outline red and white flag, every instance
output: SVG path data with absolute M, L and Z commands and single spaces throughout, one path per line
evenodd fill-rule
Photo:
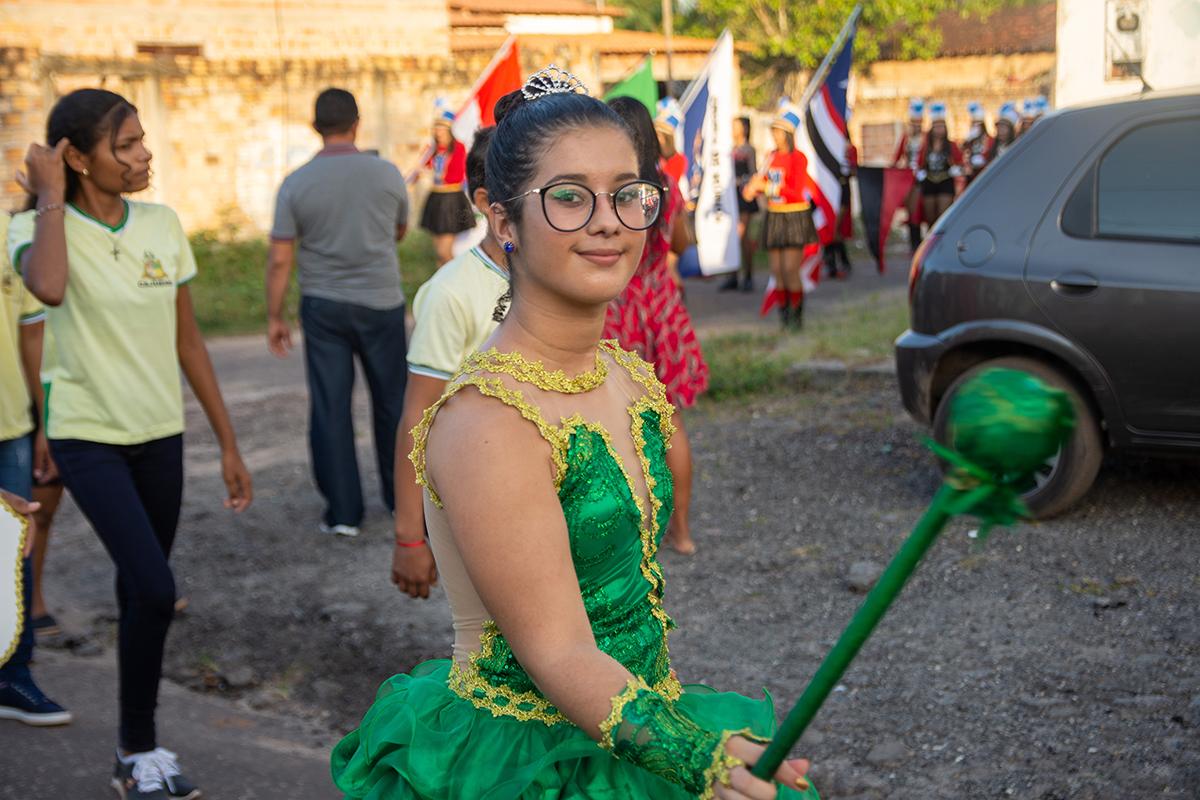
M 488 66 L 478 79 L 456 116 L 452 131 L 455 138 L 469 148 L 478 129 L 495 124 L 494 109 L 496 102 L 505 95 L 522 87 L 524 83 L 521 72 L 516 36 L 510 36 L 499 49 Z

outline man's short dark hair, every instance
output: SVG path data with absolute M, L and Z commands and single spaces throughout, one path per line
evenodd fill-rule
M 344 89 L 328 88 L 320 93 L 315 101 L 314 128 L 323 136 L 347 133 L 359 119 L 358 107 L 352 94 Z

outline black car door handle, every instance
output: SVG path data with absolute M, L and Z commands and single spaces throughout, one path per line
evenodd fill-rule
M 1094 276 L 1084 273 L 1067 273 L 1051 280 L 1050 285 L 1051 289 L 1057 293 L 1070 296 L 1084 295 L 1096 290 L 1099 286 L 1099 282 Z

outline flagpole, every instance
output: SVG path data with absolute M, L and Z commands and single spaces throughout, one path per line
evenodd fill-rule
M 674 97 L 673 60 L 673 6 L 674 0 L 662 0 L 662 12 L 664 31 L 667 67 L 666 93 L 668 97 Z
M 651 69 L 653 71 L 653 58 L 657 51 L 651 49 L 647 54 L 617 80 L 611 86 L 615 86 L 626 81 L 643 68 L 647 61 L 650 61 Z
M 716 40 L 717 42 L 707 55 L 704 63 L 694 79 L 692 80 L 678 99 L 679 105 L 685 109 L 689 106 L 694 94 L 698 92 L 706 77 L 713 59 L 722 39 L 726 36 L 731 34 L 726 27 Z
M 457 112 L 460 115 L 490 75 L 499 62 L 503 59 L 517 38 L 515 34 L 510 34 L 501 46 L 496 52 L 490 62 L 480 74 L 468 93 L 467 98 Z
M 808 106 L 816 92 L 823 83 L 834 59 L 844 46 L 851 32 L 861 16 L 863 9 L 862 3 L 858 3 L 852 11 L 829 50 L 812 75 L 797 106 L 801 109 L 807 110 Z M 769 160 L 757 175 L 765 177 L 769 168 Z
M 858 3 L 852 11 L 824 58 L 812 75 L 798 104 L 799 108 L 806 109 L 813 96 L 825 80 L 826 75 L 831 67 L 834 59 L 841 51 L 851 32 L 861 16 L 863 9 L 862 3 Z
M 506 55 L 517 39 L 516 34 L 510 34 L 502 44 L 475 82 L 466 96 L 467 100 L 462 104 L 456 114 L 456 118 L 463 112 L 495 68 Z M 410 184 L 415 182 L 425 162 L 432 153 L 433 148 L 430 144 L 426 143 L 418 157 L 416 166 L 405 176 L 406 182 Z

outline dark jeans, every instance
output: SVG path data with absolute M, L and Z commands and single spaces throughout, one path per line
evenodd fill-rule
M 383 498 L 388 510 L 394 510 L 394 468 L 395 440 L 402 409 L 407 370 L 404 305 L 384 311 L 327 299 L 303 296 L 300 315 L 304 336 L 306 369 L 310 400 L 310 450 L 316 484 L 327 505 L 323 520 L 329 525 L 359 525 L 365 512 L 356 453 L 351 402 L 355 375 L 353 358 L 357 355 L 369 386 L 373 417 L 374 441 Z
M 32 465 L 32 435 L 25 436 L 0 442 L 0 487 L 27 500 L 31 497 Z M 0 668 L 0 682 L 29 680 L 29 664 L 32 659 L 34 644 L 34 633 L 31 626 L 30 613 L 33 588 L 31 562 L 30 558 L 24 558 L 22 568 L 23 610 L 22 630 L 17 645 L 9 659 Z M 33 528 L 27 528 L 26 535 L 33 536 Z
M 121 446 L 78 440 L 51 440 L 51 451 L 68 491 L 101 540 L 116 566 L 116 591 L 119 610 L 118 643 L 120 698 L 120 745 L 134 753 L 156 748 L 155 714 L 166 635 L 174 614 L 175 584 L 168 560 L 180 513 L 183 484 L 183 437 L 179 435 L 135 445 Z

